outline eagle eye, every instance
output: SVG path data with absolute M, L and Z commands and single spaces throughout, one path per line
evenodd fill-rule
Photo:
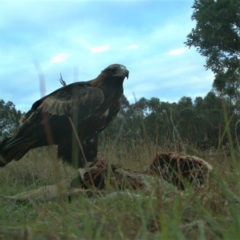
M 116 69 L 115 68 L 111 68 L 110 70 L 109 68 L 109 72 L 112 74 L 116 73 Z

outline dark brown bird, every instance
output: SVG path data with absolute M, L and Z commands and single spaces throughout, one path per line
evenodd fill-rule
M 128 78 L 129 72 L 124 65 L 117 64 L 113 64 L 104 69 L 97 78 L 86 82 L 78 82 L 67 85 L 57 90 L 37 101 L 33 104 L 31 109 L 21 118 L 20 122 L 21 126 L 16 136 L 3 140 L 0 144 L 0 167 L 3 167 L 11 161 L 20 159 L 31 149 L 43 146 L 54 144 L 58 145 L 58 157 L 77 167 L 83 167 L 86 161 L 93 161 L 97 156 L 97 149 L 98 133 L 105 129 L 116 116 L 120 109 L 120 98 L 123 93 L 123 82 L 126 76 Z M 78 140 L 74 133 L 76 129 Z M 71 124 L 72 120 L 74 127 Z

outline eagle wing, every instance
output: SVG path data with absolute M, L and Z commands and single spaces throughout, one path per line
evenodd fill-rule
M 104 95 L 101 89 L 78 83 L 74 83 L 69 85 L 64 88 L 59 89 L 47 96 L 37 101 L 33 104 L 31 110 L 27 114 L 22 126 L 20 129 L 19 134 L 23 131 L 26 131 L 25 127 L 30 124 L 35 125 L 42 123 L 46 123 L 46 121 L 50 121 L 50 118 L 58 116 L 74 117 L 72 116 L 77 113 L 79 123 L 83 121 L 90 116 L 100 107 L 104 100 Z
M 13 159 L 17 160 L 21 158 L 29 149 L 45 145 L 48 142 L 46 130 L 50 130 L 53 137 L 57 138 L 59 131 L 63 131 L 66 125 L 66 129 L 70 129 L 70 124 L 69 117 L 74 119 L 77 114 L 78 124 L 89 118 L 102 104 L 104 100 L 104 94 L 102 90 L 98 88 L 92 87 L 87 84 L 75 83 L 59 89 L 34 103 L 30 111 L 26 113 L 26 116 L 22 123 L 22 125 L 15 137 L 7 140 L 1 149 L 0 154 L 7 162 Z M 13 148 L 17 152 L 13 153 Z

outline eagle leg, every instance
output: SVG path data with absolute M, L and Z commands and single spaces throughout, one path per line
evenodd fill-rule
M 65 161 L 72 165 L 76 168 L 80 168 L 85 166 L 87 162 L 91 162 L 95 160 L 97 156 L 97 151 L 98 135 L 96 134 L 92 134 L 94 135 L 84 137 L 84 139 L 80 138 L 80 143 L 82 147 L 82 151 L 81 148 L 78 142 L 74 136 L 73 139 L 62 139 L 62 140 L 58 142 L 58 158 L 62 158 Z

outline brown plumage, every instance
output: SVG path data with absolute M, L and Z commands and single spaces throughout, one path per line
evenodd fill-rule
M 67 85 L 57 90 L 37 101 L 33 104 L 31 109 L 24 115 L 20 121 L 21 126 L 16 136 L 3 140 L 0 144 L 0 167 L 4 167 L 8 163 L 13 160 L 20 160 L 30 149 L 43 146 L 54 144 L 58 145 L 58 157 L 77 167 L 83 166 L 85 162 L 84 158 L 88 161 L 93 161 L 97 155 L 97 145 L 98 133 L 108 126 L 119 111 L 120 107 L 119 99 L 123 93 L 123 82 L 129 73 L 125 66 L 118 64 L 113 64 L 103 70 L 97 78 L 86 82 L 79 82 Z M 84 152 L 81 151 L 76 137 L 73 132 L 73 128 L 71 124 L 70 119 L 73 123 Z

